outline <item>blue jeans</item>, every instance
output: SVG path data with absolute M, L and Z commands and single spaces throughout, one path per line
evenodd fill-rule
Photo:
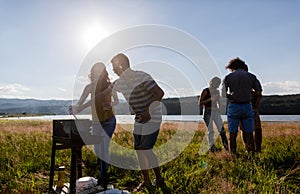
M 254 130 L 254 113 L 252 107 L 253 106 L 249 103 L 245 104 L 239 104 L 232 103 L 228 104 L 227 112 L 228 128 L 228 129 L 230 133 L 236 133 L 238 132 L 238 128 L 240 122 L 244 131 L 245 132 L 253 132 Z
M 95 144 L 94 146 L 94 150 L 96 154 L 99 158 L 101 160 L 100 165 L 100 177 L 103 177 L 104 172 L 106 174 L 108 169 L 109 157 L 109 147 L 110 141 L 115 129 L 116 125 L 116 119 L 114 115 L 113 117 L 112 117 L 105 121 L 97 122 L 93 122 L 92 128 L 93 132 L 93 135 L 97 135 L 101 139 L 100 144 Z
M 223 126 L 223 122 L 221 118 L 220 114 L 217 110 L 205 109 L 204 112 L 203 118 L 208 130 L 208 139 L 210 147 L 214 145 L 214 135 L 213 124 L 214 122 L 218 130 L 219 134 L 221 134 L 222 138 L 223 139 L 227 139 L 226 137 L 222 137 L 225 135 L 225 131 Z

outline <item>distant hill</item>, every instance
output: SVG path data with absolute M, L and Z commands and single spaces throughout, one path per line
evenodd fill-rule
M 0 115 L 19 114 L 32 114 L 53 115 L 64 115 L 69 114 L 68 111 L 68 106 L 72 104 L 72 100 L 49 100 L 27 99 L 18 99 L 0 98 Z M 121 100 L 120 99 L 120 104 L 115 107 L 116 113 L 119 114 L 128 114 L 130 111 L 127 103 Z M 90 109 L 88 108 L 82 112 L 82 114 L 86 114 L 90 113 Z
M 57 115 L 61 115 L 68 114 L 67 107 L 72 104 L 72 100 L 49 100 L 27 99 L 16 99 L 0 98 L 0 114 L 4 115 L 7 114 L 30 114 Z M 262 102 L 260 106 L 260 114 L 267 115 L 273 114 L 274 115 L 300 115 L 300 94 L 296 94 L 294 95 L 279 95 L 263 96 Z M 193 96 L 191 97 L 173 98 L 169 98 L 163 99 L 164 110 L 164 114 L 173 115 L 193 115 L 202 113 L 202 108 L 198 106 L 198 102 L 199 96 Z M 125 101 L 121 100 L 119 105 L 115 107 L 116 114 L 130 114 L 130 110 L 127 103 Z M 224 113 L 226 106 L 226 101 L 224 98 L 222 107 Z M 89 113 L 88 108 L 83 114 Z
M 66 114 L 67 106 L 73 102 L 70 100 L 47 100 L 27 99 L 10 99 L 0 98 L 0 113 L 3 114 L 24 114 L 28 113 L 29 114 Z

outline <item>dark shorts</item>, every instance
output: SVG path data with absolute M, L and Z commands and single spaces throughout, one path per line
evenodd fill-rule
M 134 149 L 139 150 L 152 149 L 154 146 L 156 142 L 159 132 L 161 122 L 151 122 L 144 124 L 139 123 L 135 122 L 134 127 L 133 136 L 134 134 Z

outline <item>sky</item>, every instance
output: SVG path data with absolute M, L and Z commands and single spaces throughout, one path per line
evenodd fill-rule
M 254 0 L 250 1 L 200 0 L 175 1 L 167 0 L 131 0 L 92 1 L 66 0 L 29 0 L 25 1 L 13 0 L 0 0 L 0 56 L 1 60 L 0 83 L 0 98 L 69 99 L 73 99 L 75 94 L 74 90 L 81 91 L 83 86 L 77 84 L 83 63 L 91 51 L 104 40 L 116 33 L 136 26 L 149 25 L 167 26 L 181 31 L 198 40 L 210 55 L 218 69 L 222 78 L 230 72 L 225 69 L 226 62 L 235 57 L 239 57 L 247 63 L 250 72 L 255 74 L 263 86 L 263 95 L 300 94 L 300 88 L 299 64 L 300 58 L 300 1 L 294 0 Z M 201 90 L 207 86 L 207 78 L 188 70 L 191 66 L 190 61 L 176 53 L 166 49 L 145 47 L 137 49 L 128 49 L 126 52 L 130 57 L 133 68 L 149 71 L 158 81 L 166 92 L 166 97 L 200 94 Z M 110 70 L 109 72 L 112 80 L 118 77 Z M 163 71 L 168 75 L 173 75 L 173 78 L 164 77 Z M 152 66 L 149 62 L 154 61 L 158 63 Z M 179 84 L 185 81 L 192 84 Z M 180 75 L 181 79 L 177 79 L 176 75 Z M 83 83 L 87 83 L 87 77 Z

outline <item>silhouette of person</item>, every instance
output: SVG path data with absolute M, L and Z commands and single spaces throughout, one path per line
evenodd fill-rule
M 255 152 L 260 153 L 261 153 L 262 137 L 262 129 L 260 117 L 259 112 L 259 106 L 261 102 L 262 96 L 262 95 L 263 94 L 252 91 L 251 93 L 252 97 L 251 102 L 254 113 L 254 138 Z M 240 127 L 242 131 L 242 138 L 246 149 L 248 147 L 247 143 L 247 139 L 244 134 L 242 126 L 240 124 Z M 248 67 L 246 64 L 243 70 L 248 71 Z M 258 83 L 261 88 L 262 88 L 259 82 Z
M 93 135 L 99 136 L 99 144 L 94 144 L 94 150 L 98 157 L 98 161 L 100 165 L 100 171 L 98 179 L 98 184 L 102 186 L 105 190 L 107 189 L 108 179 L 107 173 L 108 169 L 109 155 L 109 145 L 116 126 L 116 119 L 113 110 L 112 106 L 116 105 L 119 101 L 116 93 L 112 92 L 112 85 L 108 76 L 105 65 L 102 63 L 95 63 L 92 68 L 89 76 L 91 80 L 89 84 L 85 86 L 80 98 L 77 103 L 69 108 L 70 113 L 73 114 L 83 111 L 86 107 L 91 107 L 92 121 L 92 131 Z M 91 98 L 87 103 L 86 101 L 89 95 Z
M 131 69 L 128 57 L 125 54 L 121 53 L 114 56 L 111 60 L 113 70 L 119 77 L 114 83 L 113 89 L 118 92 L 122 93 L 135 115 L 135 120 L 133 133 L 134 139 L 134 149 L 136 150 L 144 181 L 133 191 L 140 191 L 146 189 L 150 192 L 154 189 L 153 185 L 164 188 L 165 184 L 163 177 L 161 175 L 157 157 L 153 151 L 153 147 L 155 144 L 158 136 L 162 118 L 162 112 L 160 103 L 164 94 L 163 90 L 159 86 L 150 75 L 142 71 L 136 71 Z M 153 169 L 156 177 L 151 186 L 151 182 L 149 174 L 149 169 Z
M 251 104 L 252 91 L 259 94 L 262 90 L 260 86 L 259 81 L 256 76 L 244 70 L 245 65 L 246 65 L 244 61 L 237 57 L 230 60 L 227 65 L 226 68 L 232 71 L 225 77 L 223 81 L 222 96 L 227 97 L 228 100 L 227 113 L 228 128 L 230 135 L 230 143 L 229 145 L 231 153 L 236 154 L 236 139 L 238 131 L 238 128 L 240 121 L 242 126 L 244 135 L 247 140 L 247 148 L 246 148 L 249 153 L 254 153 L 254 142 L 253 138 L 254 124 L 254 116 L 253 110 Z
M 202 108 L 204 108 L 203 118 L 208 130 L 208 140 L 211 152 L 215 152 L 216 148 L 214 144 L 214 135 L 213 124 L 214 122 L 216 126 L 220 135 L 221 135 L 222 142 L 225 149 L 226 150 L 228 150 L 228 142 L 225 130 L 224 129 L 223 122 L 220 113 L 219 108 L 220 110 L 220 93 L 218 89 L 222 80 L 218 77 L 215 77 L 211 79 L 209 83 L 209 87 L 202 90 L 199 101 L 199 105 L 204 107 Z

